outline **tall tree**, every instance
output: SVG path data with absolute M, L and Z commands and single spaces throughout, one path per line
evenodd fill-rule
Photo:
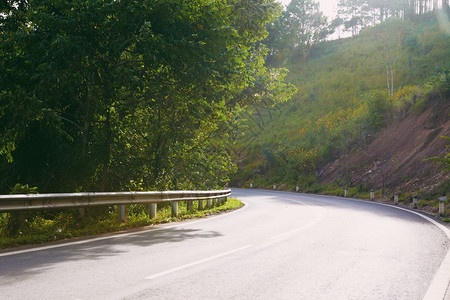
M 313 0 L 292 0 L 287 7 L 285 17 L 286 21 L 285 22 L 288 35 L 292 47 L 298 50 L 304 59 L 308 58 L 312 47 L 318 43 L 325 40 L 331 32 L 328 26 L 327 19 L 319 9 L 319 3 Z
M 194 186 L 200 186 L 205 182 L 223 184 L 223 180 L 209 180 L 206 176 L 227 177 L 222 173 L 227 169 L 231 170 L 226 145 L 235 126 L 229 119 L 235 109 L 248 105 L 257 100 L 258 81 L 271 71 L 263 66 L 267 49 L 259 42 L 267 36 L 266 24 L 272 22 L 280 12 L 279 4 L 271 0 L 188 1 L 174 0 L 150 1 L 96 1 L 31 0 L 27 1 L 8 1 L 1 7 L 0 63 L 0 147 L 2 174 L 9 174 L 0 187 L 5 193 L 9 187 L 18 182 L 39 186 L 41 192 L 50 191 L 175 188 L 190 174 L 208 169 L 204 176 L 195 176 Z M 215 164 L 201 164 L 209 154 L 221 160 Z M 254 87 L 256 93 L 251 97 L 239 96 L 249 87 Z M 262 82 L 262 90 L 268 85 L 282 83 L 274 80 Z M 207 137 L 222 136 L 225 140 L 221 144 L 214 138 Z M 191 164 L 182 164 L 188 159 L 193 159 Z
M 368 4 L 366 0 L 340 0 L 338 3 L 338 16 L 344 20 L 344 27 L 346 31 L 350 31 L 354 37 L 362 28 L 364 28 L 370 19 L 369 14 Z

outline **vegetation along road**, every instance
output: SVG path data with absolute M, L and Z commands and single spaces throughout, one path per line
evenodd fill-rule
M 154 229 L 9 252 L 0 253 L 0 289 L 4 299 L 29 299 L 38 297 L 45 299 L 277 299 L 402 299 L 443 299 L 449 277 L 449 231 L 414 213 L 374 203 L 333 197 L 268 191 L 233 189 L 233 195 L 246 202 L 246 207 L 235 212 L 205 219 L 160 226 Z
M 346 188 L 350 197 L 368 198 L 373 188 L 375 198 L 392 202 L 396 194 L 402 207 L 411 207 L 414 198 L 418 208 L 449 222 L 450 205 L 439 212 L 439 199 L 450 198 L 450 0 L 335 0 L 335 15 L 326 15 L 320 10 L 331 3 L 324 0 L 179 0 L 105 1 L 81 0 L 66 1 L 8 0 L 0 3 L 0 195 L 45 193 L 220 190 L 228 186 L 243 188 L 272 188 L 317 194 L 342 195 Z M 437 299 L 450 299 L 450 235 L 448 228 L 415 212 L 376 203 L 332 197 L 269 191 L 239 189 L 232 193 L 248 205 L 232 213 L 143 230 L 36 247 L 0 251 L 0 299 Z M 127 225 L 118 221 L 119 209 L 113 206 L 0 213 L 0 248 L 70 238 L 173 220 L 169 205 L 158 205 L 158 219 L 152 219 L 145 205 L 133 205 L 128 208 Z M 197 217 L 216 212 L 217 208 L 193 212 Z M 192 217 L 183 203 L 181 218 Z

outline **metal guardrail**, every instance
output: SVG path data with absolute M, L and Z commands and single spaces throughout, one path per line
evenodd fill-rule
M 177 191 L 133 192 L 111 192 L 89 193 L 65 193 L 43 194 L 28 194 L 6 195 L 0 195 L 0 212 L 41 209 L 66 208 L 82 208 L 91 206 L 108 205 L 152 204 L 152 203 L 215 199 L 224 198 L 230 196 L 232 190 L 225 190 L 201 191 Z

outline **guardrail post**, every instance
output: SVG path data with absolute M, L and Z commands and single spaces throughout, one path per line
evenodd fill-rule
M 444 216 L 445 212 L 445 205 L 446 197 L 444 196 L 439 198 L 439 215 Z
M 415 208 L 416 210 L 418 201 L 418 196 L 416 195 L 414 195 L 413 198 L 413 208 Z
M 276 190 L 276 184 L 274 182 L 273 186 L 273 190 Z
M 85 207 L 81 207 L 83 208 L 78 208 L 78 212 L 80 216 L 80 217 L 84 218 L 85 216 Z
M 194 208 L 193 207 L 193 200 L 188 200 L 187 203 L 187 209 L 189 212 L 193 212 Z
M 370 194 L 370 200 L 373 201 L 374 201 L 374 191 L 375 190 L 371 189 Z
M 198 200 L 198 210 L 203 210 L 204 208 L 204 200 Z
M 395 192 L 394 197 L 394 204 L 397 205 L 398 205 L 399 195 L 399 193 L 397 192 Z
M 0 195 L 0 212 L 28 210 L 33 210 L 63 207 L 79 208 L 78 212 L 83 216 L 85 207 L 91 205 L 102 205 L 105 207 L 109 205 L 117 205 L 118 218 L 123 222 L 127 222 L 127 210 L 130 204 L 130 199 L 134 203 L 146 203 L 146 211 L 150 210 L 151 217 L 156 217 L 156 202 L 188 201 L 195 198 L 203 200 L 199 202 L 199 208 L 202 209 L 204 205 L 203 199 L 211 197 L 207 202 L 209 208 L 211 208 L 212 198 L 215 197 L 214 205 L 218 205 L 226 202 L 227 198 L 231 191 L 229 190 L 205 191 L 198 192 L 196 191 L 167 191 L 161 194 L 161 192 L 123 192 L 109 193 L 105 192 L 93 193 L 69 193 L 28 195 L 24 194 L 14 195 Z M 179 214 L 174 212 L 175 216 Z
M 118 207 L 119 221 L 120 221 L 124 223 L 128 222 L 127 221 L 127 208 L 129 208 L 125 205 L 118 205 Z
M 149 209 L 150 219 L 156 219 L 157 215 L 157 203 L 150 203 L 149 205 Z
M 253 183 L 251 181 L 249 187 L 250 185 L 250 189 L 254 188 L 253 187 Z
M 344 197 L 348 197 L 348 189 L 349 188 L 345 187 L 344 192 Z
M 215 198 L 213 199 L 212 200 L 212 207 L 218 206 L 217 205 L 217 199 Z
M 297 193 L 299 190 L 299 185 L 297 183 L 295 190 Z
M 227 197 L 224 197 L 223 200 L 223 204 L 224 206 L 227 202 Z
M 211 208 L 211 199 L 207 199 L 209 200 L 206 200 L 206 208 L 209 209 Z
M 173 217 L 177 218 L 178 216 L 178 203 L 177 201 L 173 201 L 171 202 L 172 206 L 171 204 L 172 208 L 172 217 Z

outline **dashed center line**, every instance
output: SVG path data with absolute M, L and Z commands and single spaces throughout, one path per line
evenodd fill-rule
M 253 246 L 251 245 L 247 245 L 236 249 L 213 256 L 197 261 L 177 267 L 168 270 L 155 274 L 145 277 L 145 279 L 154 279 L 177 271 L 195 266 L 200 264 L 220 258 L 229 255 L 249 248 Z
M 278 239 L 289 235 L 303 230 L 313 226 L 314 225 L 321 219 L 317 218 L 315 220 L 309 223 L 290 231 L 285 232 L 271 237 L 270 239 L 272 240 L 274 239 Z
M 292 230 L 273 236 L 270 238 L 271 240 L 276 239 L 278 239 L 298 232 L 308 228 L 311 227 L 316 224 L 323 218 L 323 214 L 314 207 L 300 201 L 297 201 L 289 199 L 284 199 L 282 200 L 293 202 L 299 204 L 301 204 L 310 208 L 315 212 L 316 216 L 314 220 L 302 226 Z

